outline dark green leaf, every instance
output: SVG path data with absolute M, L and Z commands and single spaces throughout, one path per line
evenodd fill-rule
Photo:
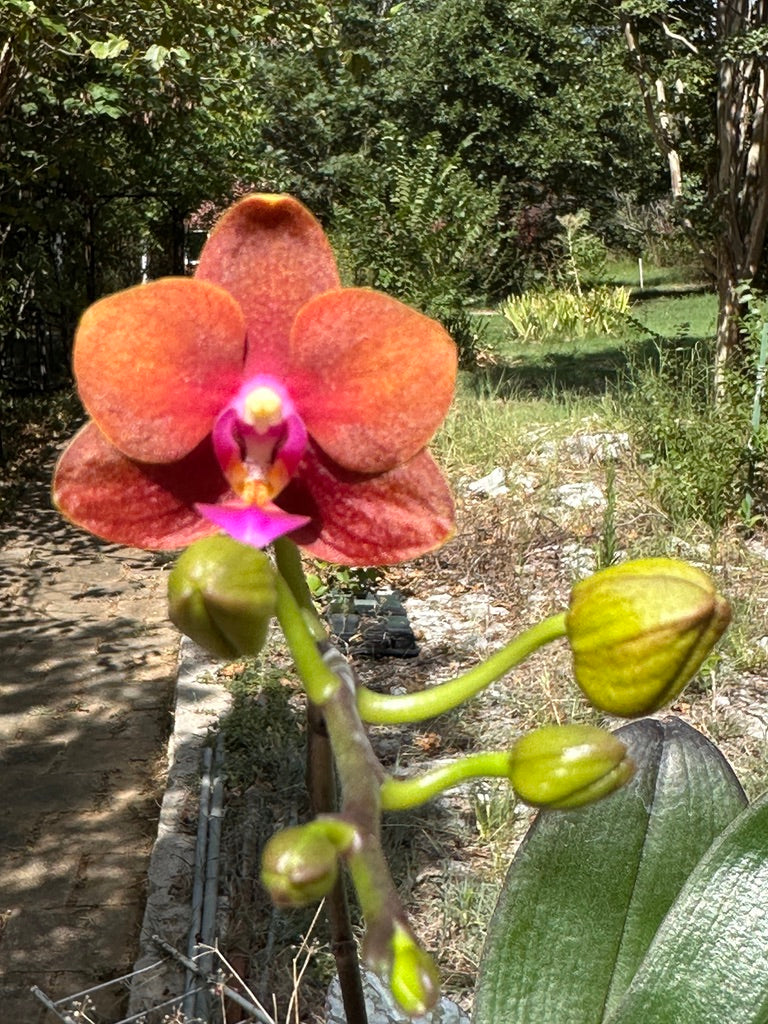
M 768 795 L 741 814 L 713 844 L 695 868 L 661 926 L 623 1001 L 608 1019 L 609 1024 L 701 1024 L 711 1021 L 720 1024 L 764 1024 L 768 1019 L 768 915 L 766 911 L 768 888 Z
M 692 869 L 717 835 L 745 807 L 746 799 L 726 760 L 709 741 L 679 719 L 643 720 L 617 730 L 639 767 L 633 780 L 623 789 L 598 803 L 574 812 L 542 812 L 515 857 L 489 929 L 477 990 L 475 1024 L 595 1024 L 621 1000 L 659 925 Z

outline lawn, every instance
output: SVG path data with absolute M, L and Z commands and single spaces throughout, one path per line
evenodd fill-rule
M 476 385 L 481 394 L 518 398 L 534 396 L 548 400 L 567 395 L 571 397 L 600 396 L 625 382 L 629 361 L 644 358 L 658 348 L 703 345 L 709 347 L 715 335 L 717 300 L 713 292 L 653 295 L 632 301 L 630 316 L 623 330 L 568 340 L 523 342 L 516 338 L 504 317 L 498 313 L 483 314 L 481 322 L 481 344 L 488 354 L 485 366 L 476 377 Z

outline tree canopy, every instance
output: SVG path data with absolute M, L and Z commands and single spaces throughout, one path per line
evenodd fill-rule
M 391 238 L 415 231 L 423 281 L 433 270 L 434 253 L 464 237 L 496 240 L 474 249 L 452 285 L 497 293 L 519 285 L 521 260 L 547 243 L 557 215 L 588 207 L 598 228 L 609 233 L 617 194 L 642 204 L 667 193 L 673 160 L 681 167 L 681 197 L 700 197 L 689 213 L 698 230 L 714 208 L 705 184 L 726 158 L 716 156 L 714 109 L 717 62 L 722 56 L 723 30 L 716 9 L 700 0 L 625 0 L 612 6 L 585 0 L 480 0 L 470 5 L 457 0 L 365 0 L 202 3 L 198 0 L 112 0 L 63 5 L 52 0 L 0 0 L 0 258 L 4 270 L 0 292 L 1 356 L 5 377 L 14 373 L 10 352 L 27 352 L 42 323 L 48 352 L 56 335 L 64 353 L 77 315 L 96 296 L 148 276 L 183 271 L 190 226 L 205 228 L 216 210 L 249 187 L 293 192 L 310 205 L 344 244 L 352 277 L 369 278 L 371 259 L 381 260 L 373 278 L 396 274 Z M 422 217 L 431 183 L 416 180 L 428 151 L 452 184 L 433 196 L 433 220 Z M 728 35 L 736 61 L 760 61 L 741 30 Z M 766 0 L 743 0 L 759 23 Z M 354 236 L 367 228 L 378 251 Z M 390 218 L 400 226 L 388 234 L 383 226 Z M 441 246 L 432 245 L 437 224 Z

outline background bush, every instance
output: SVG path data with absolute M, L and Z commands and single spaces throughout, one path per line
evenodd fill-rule
M 456 339 L 464 365 L 471 365 L 478 343 L 479 322 L 468 313 L 471 303 L 481 301 L 485 288 L 485 276 L 493 270 L 503 234 L 497 221 L 499 202 L 498 190 L 479 188 L 461 162 L 461 151 L 449 156 L 442 150 L 440 134 L 434 131 L 412 144 L 392 126 L 385 126 L 366 151 L 337 160 L 336 174 L 345 182 L 346 193 L 335 202 L 331 216 L 331 234 L 345 280 L 350 284 L 376 287 L 400 298 L 443 322 Z

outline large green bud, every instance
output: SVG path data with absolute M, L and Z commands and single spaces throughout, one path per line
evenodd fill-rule
M 718 593 L 710 576 L 687 563 L 671 559 L 655 558 L 629 562 L 603 570 L 574 585 L 565 625 L 573 654 L 575 679 L 593 706 L 616 715 L 630 717 L 653 712 L 673 700 L 694 675 L 728 625 L 731 615 L 728 602 Z
M 510 751 L 508 773 L 511 784 L 520 798 L 531 805 L 559 809 L 572 808 L 596 801 L 609 794 L 627 782 L 634 772 L 634 765 L 628 757 L 625 745 L 612 734 L 596 727 L 583 724 L 544 726 L 520 738 Z
M 225 535 L 217 535 L 194 542 L 178 559 L 168 578 L 169 616 L 178 629 L 211 653 L 225 659 L 257 654 L 264 645 L 270 620 L 275 612 L 275 572 L 267 555 L 262 551 L 240 543 Z

